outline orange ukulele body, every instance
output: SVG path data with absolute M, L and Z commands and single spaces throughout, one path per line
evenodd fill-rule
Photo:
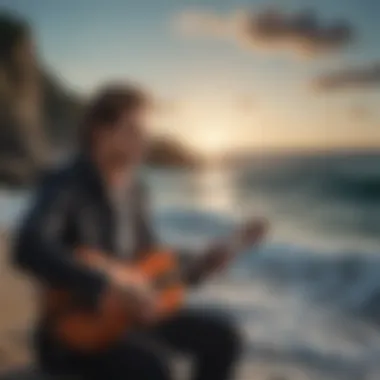
M 44 294 L 43 301 L 45 313 L 49 319 L 52 332 L 57 339 L 67 346 L 78 351 L 89 352 L 99 351 L 105 349 L 111 344 L 119 339 L 123 334 L 137 326 L 136 321 L 133 316 L 133 309 L 129 310 L 120 294 L 109 295 L 100 309 L 95 311 L 84 309 L 75 295 L 63 290 L 47 289 Z M 123 275 L 129 283 L 134 275 L 137 280 L 143 278 L 157 291 L 156 298 L 159 318 L 163 318 L 180 309 L 184 301 L 185 295 L 185 287 L 181 280 L 179 266 L 175 256 L 169 251 L 157 251 L 149 253 L 145 258 L 133 263 L 126 263 L 110 257 L 104 253 L 89 249 L 80 249 L 78 253 L 78 259 L 84 264 L 102 271 L 110 277 L 117 277 L 119 283 L 123 281 Z

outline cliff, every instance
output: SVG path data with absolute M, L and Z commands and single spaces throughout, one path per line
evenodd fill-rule
M 63 87 L 60 82 L 46 71 L 39 59 L 31 29 L 27 23 L 7 13 L 0 13 L 0 181 L 12 185 L 25 184 L 31 182 L 37 172 L 51 157 L 58 145 L 65 145 L 74 134 L 76 122 L 81 106 L 80 99 Z
M 11 185 L 26 185 L 32 182 L 37 172 L 58 152 L 64 152 L 66 148 L 75 145 L 75 138 L 84 101 L 81 97 L 68 89 L 63 84 L 55 75 L 47 71 L 39 57 L 31 28 L 25 21 L 7 13 L 0 13 L 0 183 Z M 185 149 L 174 142 L 169 140 L 160 140 L 153 143 L 148 162 L 157 165 L 189 165 L 192 161 L 192 157 Z

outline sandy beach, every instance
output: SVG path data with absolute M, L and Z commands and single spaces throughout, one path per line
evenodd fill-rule
M 35 296 L 33 291 L 33 287 L 28 279 L 10 265 L 9 254 L 9 238 L 2 232 L 0 242 L 0 303 L 1 307 L 0 322 L 0 369 L 2 370 L 16 366 L 30 361 L 31 357 L 29 347 L 31 326 L 33 322 L 35 314 L 33 306 L 34 304 L 33 300 Z

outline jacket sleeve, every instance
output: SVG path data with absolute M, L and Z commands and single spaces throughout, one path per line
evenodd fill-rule
M 91 305 L 95 305 L 99 296 L 106 284 L 106 278 L 102 274 L 88 268 L 75 260 L 72 250 L 63 244 L 63 236 L 72 202 L 72 197 L 68 184 L 61 180 L 53 179 L 45 179 L 37 191 L 36 199 L 22 222 L 16 238 L 14 250 L 14 263 L 24 269 L 42 282 L 53 287 L 64 288 L 73 291 Z

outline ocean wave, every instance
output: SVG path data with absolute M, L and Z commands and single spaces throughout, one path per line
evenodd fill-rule
M 243 187 L 268 191 L 273 193 L 286 195 L 295 191 L 301 196 L 317 198 L 326 200 L 331 197 L 348 201 L 363 202 L 380 202 L 380 155 L 367 156 L 357 155 L 339 157 L 335 156 L 319 156 L 302 158 L 288 158 L 271 165 L 266 164 L 264 160 L 261 166 L 245 166 L 238 177 Z
M 287 287 L 298 293 L 307 301 L 344 313 L 348 313 L 353 317 L 361 319 L 380 327 L 380 280 L 379 276 L 380 270 L 380 256 L 374 253 L 364 252 L 334 252 L 328 253 L 290 247 L 273 247 L 269 245 L 261 249 L 259 254 L 253 254 L 237 263 L 236 267 L 250 268 L 245 270 L 245 275 L 273 284 L 279 289 Z
M 375 204 L 373 203 L 380 204 L 380 177 L 358 177 L 336 176 L 331 179 L 325 184 L 324 193 L 327 196 L 331 196 L 350 201 Z

